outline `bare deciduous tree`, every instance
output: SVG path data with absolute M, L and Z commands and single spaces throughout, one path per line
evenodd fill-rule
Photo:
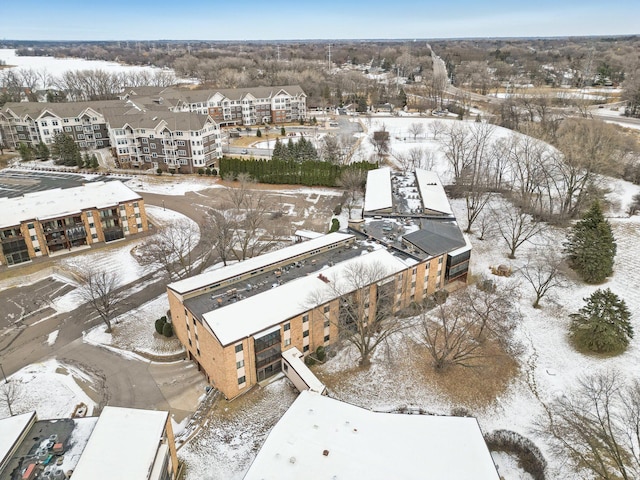
M 474 321 L 469 316 L 467 310 L 460 305 L 444 304 L 436 307 L 433 311 L 423 313 L 421 317 L 423 329 L 421 333 L 420 342 L 424 345 L 432 360 L 435 370 L 443 371 L 455 365 L 466 367 L 475 366 L 475 361 L 483 357 L 481 344 L 475 333 L 477 329 Z
M 409 125 L 409 132 L 413 137 L 415 142 L 417 136 L 421 135 L 424 131 L 424 127 L 423 123 L 418 122 L 414 122 Z
M 363 194 L 366 181 L 366 173 L 359 169 L 344 169 L 338 180 L 338 185 L 344 189 L 346 193 L 346 201 L 344 206 L 348 211 L 349 218 L 351 218 L 352 211 L 359 197 Z
M 509 258 L 514 259 L 517 249 L 523 244 L 543 232 L 545 224 L 534 219 L 528 214 L 521 209 L 511 204 L 505 204 L 504 209 L 493 209 L 493 215 L 497 230 L 509 248 Z
M 626 385 L 613 371 L 584 377 L 579 382 L 577 389 L 558 398 L 546 407 L 547 416 L 538 422 L 538 433 L 547 438 L 556 454 L 568 459 L 574 468 L 593 478 L 605 480 L 630 480 L 640 478 L 640 382 L 636 381 Z
M 548 251 L 534 253 L 524 266 L 521 268 L 520 272 L 525 279 L 533 288 L 536 296 L 532 306 L 535 308 L 539 308 L 540 301 L 546 296 L 549 291 L 555 288 L 563 286 L 563 282 L 561 277 L 560 266 L 562 262 L 562 258 Z
M 410 320 L 398 318 L 395 314 L 395 295 L 399 284 L 404 285 L 403 278 L 393 276 L 383 264 L 356 262 L 347 267 L 340 276 L 327 278 L 325 290 L 314 292 L 308 297 L 308 303 L 314 307 L 324 305 L 330 299 L 339 298 L 340 305 L 337 319 L 328 312 L 324 312 L 326 319 L 337 325 L 340 337 L 357 349 L 360 356 L 359 365 L 364 366 L 370 365 L 370 358 L 378 346 L 394 334 L 411 326 Z
M 15 381 L 8 381 L 0 385 L 0 399 L 4 405 L 6 405 L 11 417 L 15 414 L 14 410 L 14 406 L 15 402 L 20 395 L 20 384 L 14 380 Z
M 110 332 L 112 328 L 111 322 L 115 315 L 119 306 L 123 304 L 125 300 L 125 295 L 123 291 L 119 289 L 121 281 L 119 272 L 116 270 L 107 270 L 94 268 L 86 264 L 78 274 L 79 284 L 78 293 L 82 300 L 90 305 L 99 316 L 106 326 L 106 331 Z

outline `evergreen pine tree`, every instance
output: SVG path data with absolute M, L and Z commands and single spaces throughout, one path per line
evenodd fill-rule
M 571 335 L 576 344 L 581 348 L 600 353 L 619 353 L 626 349 L 634 335 L 633 328 L 630 322 L 630 313 L 624 301 L 608 289 L 604 290 L 598 289 L 588 298 L 584 300 L 588 303 L 576 313 L 570 315 L 572 322 L 570 328 Z
M 575 224 L 571 231 L 565 244 L 565 251 L 568 255 L 571 267 L 582 277 L 585 282 L 593 284 L 602 282 L 613 273 L 613 267 L 617 246 L 609 222 L 605 219 L 599 202 L 595 202 L 585 214 L 582 219 Z
M 45 160 L 49 158 L 50 154 L 50 153 L 49 149 L 45 143 L 41 141 L 36 148 L 36 157 L 42 160 Z
M 99 163 L 97 157 L 95 153 L 94 152 L 91 156 L 90 161 L 90 168 L 95 169 L 96 169 L 99 167 Z

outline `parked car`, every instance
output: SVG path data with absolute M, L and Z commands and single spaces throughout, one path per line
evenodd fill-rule
M 242 149 L 241 152 L 241 154 L 248 154 L 248 150 L 246 149 Z

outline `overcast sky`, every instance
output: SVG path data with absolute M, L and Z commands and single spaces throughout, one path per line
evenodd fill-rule
M 640 0 L 496 0 L 492 1 L 480 0 L 318 0 L 310 2 L 303 0 L 228 0 L 223 2 L 218 0 L 107 0 L 100 2 L 69 0 L 50 1 L 42 0 L 2 0 L 3 5 L 0 11 L 0 39 L 35 40 L 153 40 L 163 39 L 226 40 L 359 39 L 388 39 L 484 37 L 518 37 L 640 34 Z

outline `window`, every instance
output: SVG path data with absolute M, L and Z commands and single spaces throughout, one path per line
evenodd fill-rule
M 94 240 L 98 238 L 98 235 L 96 234 L 92 234 L 92 239 L 94 239 Z
M 325 314 L 326 313 L 329 313 L 330 309 L 330 306 L 328 305 L 326 305 L 323 310 Z
M 438 261 L 439 264 L 442 264 L 443 262 L 443 257 L 440 257 Z
M 288 323 L 284 324 L 284 328 L 283 326 L 284 331 L 286 331 L 290 330 L 290 323 Z
M 303 352 L 308 352 L 309 350 L 309 345 L 305 345 L 303 348 Z
M 244 360 L 239 360 L 241 361 L 237 361 L 236 364 L 237 369 L 239 369 L 243 367 L 244 367 Z
M 309 321 L 309 317 L 308 314 L 304 314 L 306 315 L 303 315 L 302 319 L 303 323 L 305 323 Z
M 303 330 L 303 337 L 305 337 L 305 338 L 309 336 L 309 330 L 305 330 L 304 332 Z
M 29 228 L 27 229 L 34 229 L 34 223 L 28 223 L 27 227 Z
M 331 336 L 327 335 L 325 336 L 324 337 L 324 342 L 328 342 L 330 341 L 330 337 Z
M 241 344 L 237 344 L 235 347 L 235 352 L 238 353 L 243 351 L 243 345 Z
M 82 126 L 78 125 L 79 126 L 75 126 L 75 130 L 78 131 L 82 131 Z
M 246 379 L 245 376 L 242 376 L 238 378 L 238 385 L 242 385 L 242 384 L 246 383 Z
M 330 327 L 330 322 L 329 320 L 325 320 L 324 325 L 325 329 L 326 328 Z
M 89 223 L 90 228 L 94 228 L 95 226 L 96 225 L 92 222 Z
M 291 339 L 285 339 L 284 346 L 286 347 L 290 345 L 291 343 Z
M 72 128 L 69 126 L 65 126 L 64 129 L 65 132 L 72 132 Z

